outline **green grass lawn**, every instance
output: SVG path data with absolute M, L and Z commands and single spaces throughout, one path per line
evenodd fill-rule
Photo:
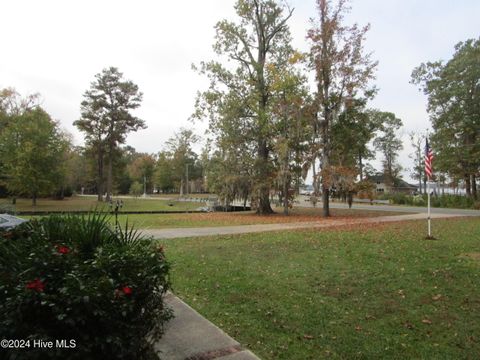
M 96 208 L 109 210 L 108 204 L 103 202 L 97 202 L 96 197 L 88 197 L 74 196 L 63 200 L 41 199 L 37 199 L 37 206 L 33 208 L 31 199 L 17 199 L 16 205 L 12 206 L 7 199 L 0 199 L 0 206 L 8 207 L 16 211 L 87 211 Z M 153 199 L 145 199 L 140 198 L 136 199 L 122 199 L 124 205 L 122 210 L 127 211 L 191 211 L 203 206 L 203 203 L 195 202 L 182 202 Z
M 172 279 L 175 292 L 188 303 L 243 344 L 265 359 L 317 359 L 327 357 L 349 359 L 399 358 L 436 359 L 476 359 L 480 357 L 480 218 L 434 220 L 434 234 L 440 239 L 435 241 L 424 240 L 426 222 L 411 222 L 340 229 L 251 234 L 161 241 L 165 247 L 167 256 L 173 263 Z

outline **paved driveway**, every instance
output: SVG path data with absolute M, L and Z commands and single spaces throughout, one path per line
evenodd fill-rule
M 214 227 L 184 228 L 158 229 L 145 229 L 141 230 L 146 236 L 152 236 L 156 239 L 167 239 L 193 237 L 236 234 L 264 232 L 269 231 L 280 231 L 311 228 L 323 228 L 356 224 L 372 224 L 405 221 L 426 219 L 425 214 L 418 214 L 399 215 L 393 216 L 384 216 L 369 218 L 337 219 L 333 218 L 310 222 L 285 223 L 281 224 L 264 224 Z M 432 214 L 432 219 L 443 218 L 460 217 L 465 215 L 453 214 Z

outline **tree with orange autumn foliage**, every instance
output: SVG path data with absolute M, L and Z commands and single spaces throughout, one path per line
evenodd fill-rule
M 312 130 L 312 137 L 317 145 L 318 152 L 311 157 L 314 165 L 318 159 L 320 166 L 321 186 L 323 205 L 323 215 L 326 217 L 330 215 L 329 206 L 329 200 L 331 181 L 333 171 L 331 167 L 332 139 L 332 126 L 337 120 L 338 116 L 348 104 L 349 99 L 357 96 L 361 93 L 370 91 L 368 85 L 373 76 L 377 62 L 372 61 L 370 54 L 365 54 L 363 46 L 369 26 L 360 27 L 356 24 L 349 26 L 343 24 L 345 14 L 349 9 L 347 0 L 340 0 L 335 3 L 330 0 L 317 0 L 318 15 L 307 35 L 311 45 L 310 53 L 311 67 L 315 72 L 316 86 L 315 96 L 316 116 Z

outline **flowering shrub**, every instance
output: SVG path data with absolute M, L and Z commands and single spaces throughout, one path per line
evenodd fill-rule
M 0 328 L 1 338 L 30 340 L 30 348 L 9 350 L 8 359 L 159 359 L 153 350 L 153 342 L 161 336 L 164 324 L 172 315 L 164 305 L 163 296 L 169 287 L 169 266 L 162 249 L 158 248 L 128 227 L 115 232 L 109 226 L 105 215 L 91 214 L 87 216 L 53 216 L 23 224 L 14 230 L 0 234 Z M 44 349 L 33 346 L 33 340 L 53 341 L 54 345 L 52 349 Z M 56 346 L 56 340 L 74 341 L 74 348 L 60 348 Z

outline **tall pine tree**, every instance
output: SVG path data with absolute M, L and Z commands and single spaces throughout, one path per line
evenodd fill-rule
M 139 108 L 142 98 L 142 94 L 139 90 L 137 85 L 131 81 L 123 79 L 123 75 L 116 67 L 110 67 L 95 76 L 95 81 L 91 83 L 90 89 L 84 93 L 84 99 L 81 104 L 81 118 L 73 123 L 85 134 L 87 145 L 93 149 L 97 163 L 97 182 L 98 200 L 103 201 L 104 184 L 105 178 L 104 174 L 105 160 L 107 169 L 106 184 L 107 201 L 111 199 L 113 184 L 113 165 L 115 158 L 119 153 L 117 149 L 119 145 L 125 143 L 127 134 L 131 132 L 146 128 L 145 122 L 132 114 L 132 110 Z

